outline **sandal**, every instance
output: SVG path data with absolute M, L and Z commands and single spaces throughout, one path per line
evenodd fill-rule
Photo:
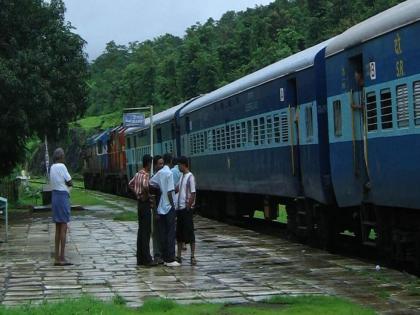
M 197 265 L 197 262 L 195 257 L 193 255 L 191 258 L 191 265 L 193 266 Z

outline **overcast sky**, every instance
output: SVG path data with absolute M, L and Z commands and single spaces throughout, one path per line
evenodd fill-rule
M 102 53 L 107 43 L 113 40 L 118 44 L 126 45 L 130 42 L 147 40 L 168 33 L 182 37 L 186 28 L 198 22 L 204 23 L 210 17 L 217 20 L 228 10 L 242 11 L 249 7 L 253 8 L 257 5 L 265 5 L 275 0 L 146 0 L 64 0 L 67 9 L 66 18 L 76 28 L 75 32 L 79 34 L 88 42 L 86 50 L 91 61 Z

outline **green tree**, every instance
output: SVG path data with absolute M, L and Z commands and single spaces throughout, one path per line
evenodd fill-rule
M 86 107 L 87 88 L 85 83 L 88 75 L 86 58 L 83 52 L 84 41 L 78 36 L 71 32 L 71 25 L 64 22 L 64 3 L 60 0 L 53 0 L 48 4 L 41 0 L 22 0 L 18 1 L 0 1 L 0 74 L 0 138 L 2 142 L 0 149 L 0 175 L 8 174 L 25 156 L 24 145 L 27 138 L 34 134 L 42 138 L 46 135 L 51 138 L 56 138 L 66 133 L 67 123 L 79 117 L 83 114 Z

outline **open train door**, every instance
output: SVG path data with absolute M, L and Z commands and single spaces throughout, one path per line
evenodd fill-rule
M 290 145 L 291 161 L 291 165 L 292 175 L 298 178 L 302 190 L 301 166 L 300 159 L 300 144 L 299 115 L 297 86 L 297 82 L 296 78 L 292 78 L 287 80 L 287 86 L 286 90 L 287 92 L 286 99 L 289 106 Z

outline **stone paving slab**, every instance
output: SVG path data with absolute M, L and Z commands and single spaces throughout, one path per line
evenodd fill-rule
M 383 314 L 420 314 L 420 282 L 416 277 L 383 267 L 378 273 L 373 265 L 356 259 L 339 256 L 267 235 L 195 216 L 198 266 L 189 266 L 188 251 L 184 253 L 185 262 L 178 269 L 161 266 L 151 268 L 137 267 L 135 255 L 137 226 L 136 222 L 119 222 L 97 215 L 93 210 L 83 214 L 76 213 L 70 225 L 68 244 L 68 258 L 75 266 L 53 266 L 54 226 L 47 214 L 36 213 L 30 218 L 10 224 L 10 242 L 0 244 L 0 304 L 11 306 L 26 303 L 36 304 L 42 301 L 78 297 L 85 293 L 107 301 L 118 295 L 124 298 L 129 306 L 138 307 L 148 298 L 168 298 L 184 304 L 201 302 L 226 303 L 252 303 L 278 295 L 335 295 L 348 298 L 373 308 Z M 126 201 L 124 208 L 130 208 L 130 201 Z

